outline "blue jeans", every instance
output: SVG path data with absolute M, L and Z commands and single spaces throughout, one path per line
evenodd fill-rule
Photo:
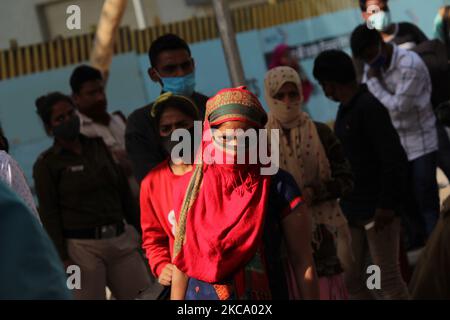
M 410 184 L 411 187 L 409 191 L 410 195 L 408 202 L 406 216 L 409 241 L 413 243 L 419 243 L 425 241 L 430 235 L 438 221 L 440 208 L 439 193 L 436 174 L 438 152 L 434 152 L 409 162 Z

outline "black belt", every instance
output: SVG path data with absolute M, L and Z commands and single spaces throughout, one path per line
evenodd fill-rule
M 63 234 L 65 238 L 74 239 L 104 239 L 113 238 L 119 236 L 125 232 L 125 226 L 123 222 L 120 222 L 116 224 L 107 225 L 91 228 L 71 230 L 63 230 Z

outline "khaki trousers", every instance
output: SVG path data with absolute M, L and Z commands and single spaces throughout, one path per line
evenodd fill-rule
M 81 289 L 73 289 L 75 298 L 81 300 L 104 300 L 106 297 L 105 287 L 108 286 L 115 298 L 120 300 L 124 299 L 126 300 L 135 299 L 140 292 L 148 288 L 151 284 L 150 276 L 143 260 L 139 252 L 139 237 L 137 231 L 132 227 L 126 224 L 125 231 L 122 235 L 114 238 L 95 240 L 73 239 L 67 239 L 68 252 L 70 259 L 81 268 Z
M 381 296 L 384 299 L 409 299 L 409 295 L 407 287 L 401 275 L 399 263 L 400 219 L 396 218 L 391 224 L 378 232 L 373 228 L 365 231 L 364 224 L 357 226 L 350 226 L 352 249 L 352 253 L 339 254 L 344 270 L 344 276 L 350 299 L 365 300 L 373 299 L 377 296 Z M 367 285 L 366 280 L 372 274 L 367 274 L 367 259 L 370 257 L 371 263 L 380 267 L 381 278 L 380 281 L 381 286 L 380 290 L 370 290 Z

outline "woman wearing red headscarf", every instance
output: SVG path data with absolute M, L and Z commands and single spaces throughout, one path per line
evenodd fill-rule
M 179 184 L 183 189 L 173 191 L 181 195 L 176 211 L 177 223 L 173 257 L 175 268 L 172 281 L 172 299 L 204 300 L 209 299 L 223 300 L 236 299 L 289 299 L 288 288 L 283 266 L 284 245 L 291 262 L 302 298 L 318 299 L 318 283 L 312 255 L 311 240 L 311 218 L 302 200 L 300 191 L 292 177 L 281 169 L 274 175 L 261 175 L 261 163 L 249 164 L 248 155 L 255 152 L 263 143 L 246 147 L 246 164 L 236 164 L 236 157 L 240 139 L 236 133 L 239 129 L 246 133 L 251 129 L 262 129 L 267 121 L 267 116 L 256 96 L 243 88 L 223 89 L 208 101 L 203 135 L 202 150 L 197 157 L 199 163 L 195 165 L 192 176 L 187 184 Z

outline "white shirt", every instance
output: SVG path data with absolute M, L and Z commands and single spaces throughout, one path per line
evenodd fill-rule
M 386 107 L 389 112 L 392 122 L 398 133 L 402 144 L 410 162 L 422 156 L 438 150 L 438 142 L 436 126 L 436 118 L 432 108 L 431 99 L 432 86 L 430 76 L 427 67 L 419 56 L 414 52 L 400 48 L 393 43 L 393 54 L 391 63 L 387 71 L 381 70 L 381 81 L 375 77 L 368 79 L 367 75 L 369 67 L 365 65 L 365 73 L 362 82 L 366 82 L 371 93 Z
M 103 125 L 95 122 L 90 118 L 78 112 L 78 115 L 80 119 L 80 132 L 84 135 L 91 138 L 102 138 L 108 148 L 117 164 L 121 164 L 119 160 L 114 152 L 119 151 L 126 155 L 125 138 L 126 124 L 119 115 L 110 115 L 111 120 L 108 126 Z M 139 196 L 139 185 L 133 176 L 129 176 L 128 181 L 133 194 L 137 199 Z
M 80 113 L 78 113 L 80 120 L 80 132 L 84 135 L 91 138 L 96 137 L 101 137 L 107 146 L 111 150 L 125 150 L 125 132 L 126 126 L 124 122 L 120 116 L 116 115 L 111 115 L 111 120 L 108 126 L 103 125 L 95 122 L 88 117 Z
M 35 202 L 23 172 L 20 167 L 17 163 L 9 154 L 4 151 L 0 150 L 0 179 L 10 187 L 25 203 L 36 217 L 40 221 L 38 212 L 36 208 Z

